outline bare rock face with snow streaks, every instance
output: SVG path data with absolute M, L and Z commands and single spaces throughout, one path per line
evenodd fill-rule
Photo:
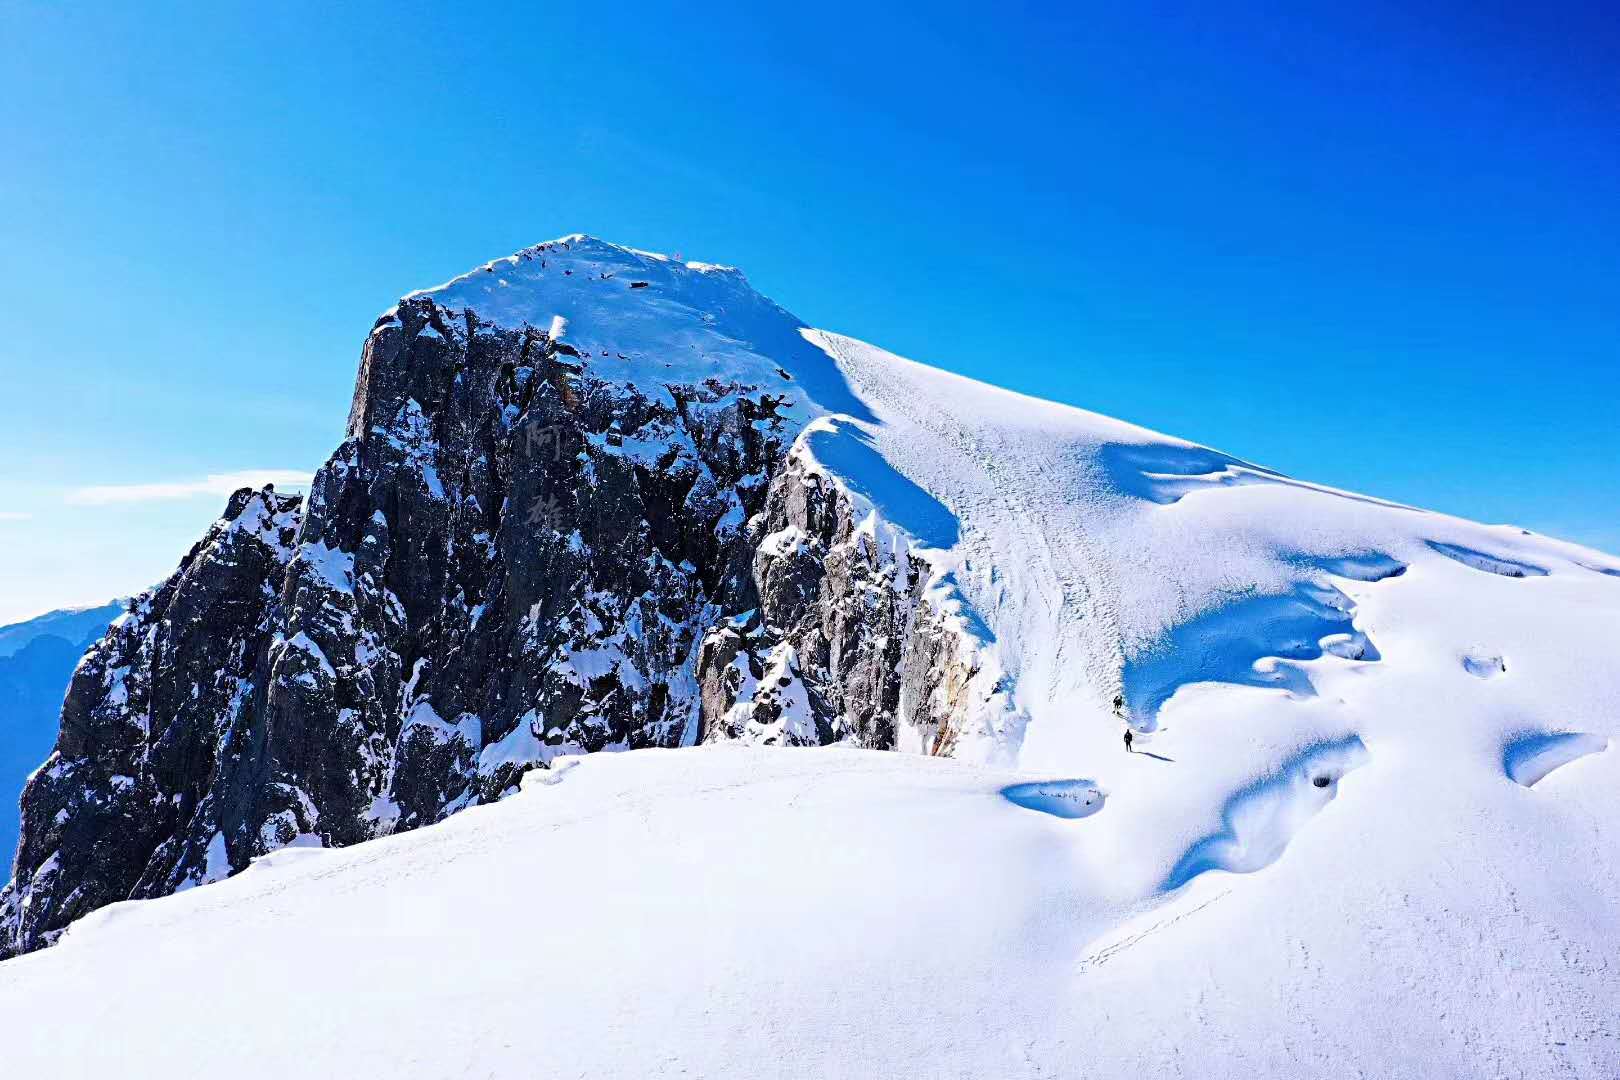
M 799 323 L 726 268 L 686 264 L 578 237 L 533 248 L 404 302 L 378 320 L 364 347 L 346 439 L 318 474 L 307 499 L 244 489 L 169 580 L 141 599 L 80 664 L 65 704 L 57 748 L 28 784 L 12 882 L 0 896 L 0 957 L 49 945 L 70 921 L 116 900 L 157 896 L 221 878 L 286 845 L 340 846 L 423 825 L 512 790 L 523 773 L 577 753 L 727 740 L 789 745 L 835 742 L 951 755 L 971 728 L 977 755 L 1021 730 L 1000 670 L 984 654 L 923 546 L 817 463 L 807 437 L 860 410 L 825 355 L 806 343 Z

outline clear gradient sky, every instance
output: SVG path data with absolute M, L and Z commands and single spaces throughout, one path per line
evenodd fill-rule
M 795 13 L 681 4 L 452 5 L 40 4 L 0 1 L 8 41 L 0 94 L 0 622 L 136 590 L 165 575 L 221 508 L 237 473 L 313 471 L 340 439 L 360 345 L 374 315 L 399 295 L 543 239 L 575 231 L 744 268 L 755 285 L 806 320 L 952 370 L 1132 420 L 1315 480 L 1494 522 L 1509 521 L 1620 552 L 1620 25 L 1612 3 L 926 5 L 900 15 L 870 3 Z

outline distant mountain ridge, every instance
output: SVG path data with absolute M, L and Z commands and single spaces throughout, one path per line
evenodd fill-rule
M 99 606 L 81 607 L 58 609 L 30 619 L 0 627 L 0 659 L 12 656 L 31 641 L 42 636 L 51 636 L 70 642 L 77 642 L 93 637 L 99 637 L 109 623 L 124 610 L 125 600 L 115 600 Z
M 124 611 L 121 600 L 96 607 L 58 610 L 20 623 L 0 627 L 0 852 L 4 852 L 0 877 L 9 878 L 18 832 L 18 816 L 15 810 L 25 780 L 49 752 L 57 732 L 60 709 L 72 673 L 82 655 L 105 631 L 108 624 Z

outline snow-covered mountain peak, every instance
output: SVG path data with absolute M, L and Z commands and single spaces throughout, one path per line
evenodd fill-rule
M 701 286 L 712 296 L 721 295 L 722 288 L 737 292 L 750 289 L 740 269 L 684 259 L 622 245 L 583 233 L 576 233 L 528 246 L 508 256 L 487 262 L 438 286 L 417 290 L 408 296 L 430 295 L 454 311 L 463 306 L 481 310 L 494 322 L 498 311 L 510 311 L 523 302 L 522 297 L 543 292 L 549 278 L 580 276 L 582 281 L 621 278 L 621 287 L 640 280 L 650 285 L 656 277 L 666 286 Z M 486 292 L 484 286 L 510 290 L 505 304 L 487 305 L 480 299 L 494 294 Z
M 656 394 L 669 385 L 746 385 L 770 391 L 788 407 L 796 424 L 827 413 L 865 414 L 823 352 L 802 339 L 803 322 L 751 287 L 740 269 L 701 262 L 691 262 L 615 244 L 580 233 L 529 247 L 432 288 L 410 293 L 401 303 L 425 299 L 451 315 L 471 314 L 486 328 L 527 329 L 543 334 L 561 353 L 604 382 L 628 384 Z M 462 334 L 466 328 L 452 320 L 418 329 L 418 334 Z M 397 325 L 398 306 L 383 315 L 375 332 Z
M 90 989 L 137 1010 L 119 1022 L 154 1073 L 179 1022 L 209 1073 L 251 1043 L 272 1071 L 314 1045 L 327 1072 L 507 1072 L 559 1055 L 562 1070 L 597 1075 L 1139 1075 L 1615 1075 L 1615 828 L 1620 754 L 1620 561 L 1578 546 L 1325 487 L 1137 426 L 976 382 L 804 324 L 730 272 L 575 236 L 540 245 L 403 300 L 367 336 L 347 437 L 303 501 L 245 491 L 163 586 L 141 598 L 75 672 L 55 753 L 28 783 L 14 883 L 0 894 L 0 955 L 67 942 L 0 977 L 0 1015 L 23 1016 L 22 1071 L 52 1073 Z M 438 1008 L 455 1023 L 399 1035 L 398 1008 L 370 1008 L 384 989 L 472 988 Z M 218 956 L 241 957 L 251 974 L 218 991 Z M 1511 998 L 1519 1026 L 1481 1025 Z
M 471 312 L 479 325 L 538 330 L 588 377 L 673 400 L 681 386 L 751 387 L 777 401 L 777 433 L 793 447 L 789 460 L 838 487 L 873 537 L 926 564 L 937 610 L 949 612 L 983 668 L 995 671 L 1012 713 L 1035 723 L 989 724 L 1002 734 L 955 747 L 958 754 L 1065 766 L 1102 746 L 1116 695 L 1144 732 L 1156 728 L 1160 710 L 1184 687 L 1212 679 L 1306 693 L 1312 684 L 1298 662 L 1321 656 L 1376 654 L 1343 582 L 1376 580 L 1428 562 L 1524 576 L 1558 564 L 1579 575 L 1606 574 L 1612 559 L 1507 527 L 1489 527 L 1303 481 L 1222 452 L 1089 411 L 1009 391 L 902 358 L 841 334 L 813 329 L 750 287 L 740 272 L 692 264 L 578 234 L 525 249 L 416 296 L 449 313 Z M 787 530 L 761 542 L 765 553 L 796 552 L 797 534 Z M 462 326 L 431 323 L 417 334 L 463 333 Z

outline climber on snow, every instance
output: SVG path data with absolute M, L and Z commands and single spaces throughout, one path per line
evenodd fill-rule
M 1113 702 L 1113 706 L 1116 716 L 1126 723 L 1123 739 L 1127 753 L 1133 752 L 1132 747 L 1134 733 L 1127 716 L 1125 708 L 1125 702 L 1122 694 L 1116 694 Z

